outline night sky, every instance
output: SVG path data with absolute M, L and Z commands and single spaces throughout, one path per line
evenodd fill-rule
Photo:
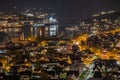
M 95 13 L 97 13 L 103 11 L 116 10 L 120 10 L 120 0 L 0 0 L 0 11 L 9 11 L 13 10 L 13 9 L 16 5 L 17 9 L 17 10 L 21 10 L 25 7 L 30 8 L 51 8 L 51 12 L 52 11 L 56 13 L 56 17 L 57 17 L 60 23 L 75 23 L 80 21 L 80 20 L 88 17 Z

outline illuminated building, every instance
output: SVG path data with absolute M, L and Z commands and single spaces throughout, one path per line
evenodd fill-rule
M 42 21 L 38 21 L 33 24 L 34 30 L 34 35 L 37 37 L 50 37 L 57 36 L 58 32 L 58 22 L 55 18 L 51 17 L 44 17 L 44 18 L 40 20 Z
M 16 21 L 12 20 L 10 21 L 6 21 L 2 20 L 4 21 L 0 21 L 0 32 L 5 32 L 7 35 L 8 33 L 8 35 L 11 39 L 14 38 L 18 38 L 18 40 L 25 40 L 32 32 L 32 30 L 33 26 L 32 28 L 33 21 Z
M 58 28 L 58 24 L 57 20 L 52 17 L 48 20 L 50 20 L 50 29 L 49 27 L 50 33 L 49 31 L 50 36 L 56 36 L 57 34 Z

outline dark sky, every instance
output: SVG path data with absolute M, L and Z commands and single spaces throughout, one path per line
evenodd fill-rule
M 41 8 L 39 7 L 45 8 L 49 8 L 47 7 L 53 8 L 53 11 L 55 11 L 57 17 L 61 24 L 62 23 L 66 22 L 69 23 L 73 23 L 77 22 L 82 19 L 85 18 L 89 17 L 90 16 L 95 13 L 102 12 L 100 11 L 116 10 L 120 10 L 120 0 L 0 0 L 0 8 L 1 12 L 3 10 L 12 10 L 15 5 L 17 8 L 18 9 L 22 9 L 23 7 L 27 7 L 34 8 L 32 7 Z

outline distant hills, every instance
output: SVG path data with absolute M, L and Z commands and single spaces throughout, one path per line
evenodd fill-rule
M 119 16 L 120 18 L 120 11 L 110 11 L 108 12 L 102 12 L 98 14 L 94 14 L 94 15 L 88 18 L 83 20 L 84 21 L 87 23 L 89 23 L 93 22 L 94 19 L 98 20 L 105 19 L 114 20 L 118 18 Z

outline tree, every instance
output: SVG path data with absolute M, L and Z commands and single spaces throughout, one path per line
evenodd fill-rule
M 72 48 L 73 53 L 79 52 L 78 51 L 79 49 L 78 45 L 73 45 Z
M 42 72 L 40 74 L 40 80 L 48 80 L 49 78 L 47 74 L 48 73 Z
M 0 67 L 3 65 L 1 61 L 0 63 Z

